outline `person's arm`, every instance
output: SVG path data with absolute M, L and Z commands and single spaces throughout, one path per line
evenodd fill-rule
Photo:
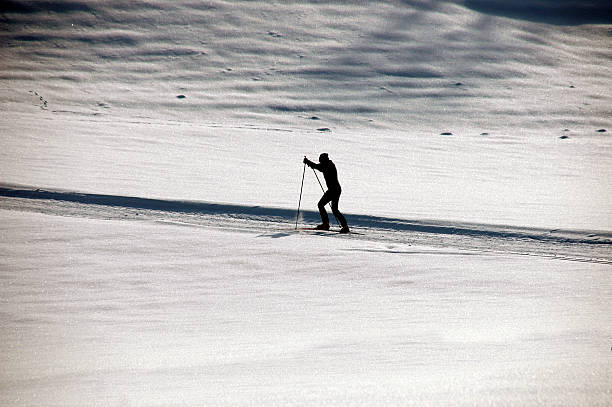
M 318 169 L 316 170 L 322 171 L 321 166 L 322 165 L 318 163 L 314 163 L 305 157 L 304 158 L 303 162 L 311 168 Z

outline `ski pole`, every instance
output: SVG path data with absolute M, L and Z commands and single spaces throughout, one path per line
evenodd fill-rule
M 297 231 L 299 217 L 301 202 L 303 188 L 305 172 L 306 164 L 304 163 L 303 175 L 302 180 L 300 191 L 300 194 L 298 206 L 296 218 L 296 224 L 295 228 Z
M 323 187 L 321 182 L 314 168 L 312 168 L 314 174 L 323 192 L 325 193 L 324 187 Z M 341 226 L 339 221 L 336 216 L 333 212 L 333 208 L 330 201 L 329 205 L 333 215 L 334 215 L 334 219 L 335 218 L 338 225 Z

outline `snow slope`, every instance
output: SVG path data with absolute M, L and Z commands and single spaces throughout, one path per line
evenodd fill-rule
M 52 405 L 466 405 L 611 405 L 610 333 L 612 216 L 609 181 L 612 177 L 611 8 L 605 1 L 438 1 L 422 0 L 357 2 L 5 0 L 0 5 L 0 402 L 8 406 Z M 347 236 L 294 230 L 304 154 L 314 159 L 325 150 L 337 165 L 343 190 L 340 208 L 357 234 Z M 322 193 L 311 170 L 306 171 L 300 225 L 317 223 L 316 203 Z
M 347 212 L 557 228 L 610 229 L 612 224 L 609 207 L 610 137 L 599 130 L 610 129 L 610 65 L 609 25 L 549 25 L 480 13 L 451 2 L 281 2 L 66 2 L 5 2 L 2 17 L 0 103 L 3 144 L 0 168 L 4 182 L 111 194 L 252 204 L 295 208 L 303 156 L 327 151 L 339 166 L 345 193 L 343 203 Z M 317 200 L 318 188 L 310 176 L 311 201 Z

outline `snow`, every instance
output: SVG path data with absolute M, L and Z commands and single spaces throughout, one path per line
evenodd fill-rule
M 604 406 L 609 400 L 608 313 L 612 291 L 608 265 L 556 260 L 346 238 L 330 238 L 288 231 L 284 237 L 254 231 L 240 232 L 215 227 L 191 227 L 147 222 L 66 217 L 2 210 L 3 230 L 11 239 L 2 239 L 4 282 L 2 290 L 4 325 L 2 348 L 3 405 L 81 405 L 90 403 L 104 405 L 296 404 L 381 404 L 456 405 L 517 403 L 526 405 L 575 403 Z
M 49 2 L 3 2 L 0 11 L 0 403 L 7 406 L 304 405 L 445 405 L 606 406 L 612 404 L 611 380 L 612 228 L 609 181 L 612 177 L 610 7 L 603 2 L 538 2 L 535 6 L 497 1 L 309 2 L 160 1 L 138 2 L 80 0 Z M 294 230 L 304 154 L 313 159 L 325 151 L 337 165 L 343 190 L 340 207 L 356 235 Z M 320 188 L 311 170 L 306 170 L 300 225 L 315 225 Z

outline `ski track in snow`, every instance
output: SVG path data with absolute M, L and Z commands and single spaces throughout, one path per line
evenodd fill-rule
M 389 244 L 387 249 L 371 249 L 392 254 L 411 254 L 410 250 L 398 249 L 393 244 L 428 246 L 438 248 L 451 248 L 470 251 L 513 254 L 551 258 L 560 260 L 612 264 L 612 233 L 600 231 L 553 230 L 440 221 L 411 220 L 352 214 L 346 214 L 352 229 L 361 233 L 348 236 L 314 231 L 294 230 L 296 212 L 287 209 L 187 201 L 178 201 L 48 190 L 3 185 L 0 189 L 0 208 L 63 216 L 155 222 L 182 226 L 216 228 L 257 234 L 263 237 L 281 238 L 301 233 L 319 234 L 323 237 L 366 240 Z M 299 224 L 315 224 L 319 219 L 318 211 L 301 211 Z

